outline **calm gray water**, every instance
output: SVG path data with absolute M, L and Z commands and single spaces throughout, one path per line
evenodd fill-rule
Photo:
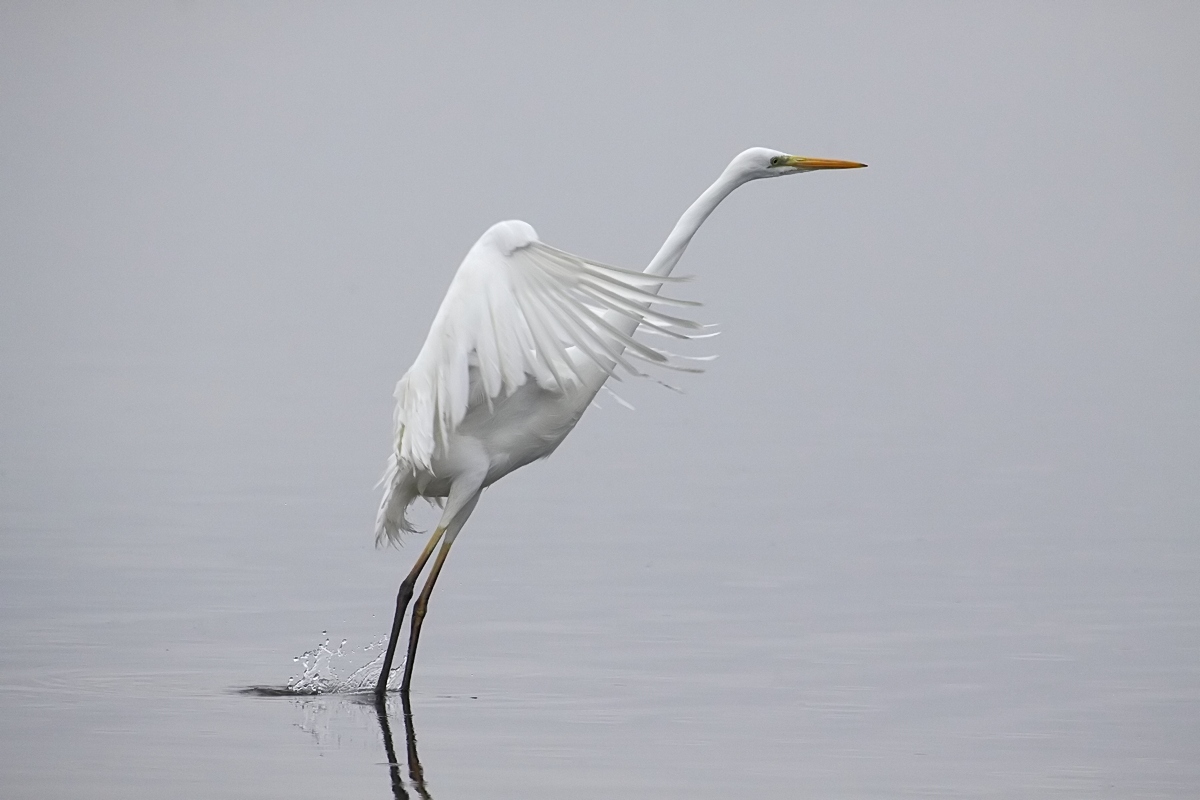
M 350 7 L 6 3 L 0 13 L 0 792 L 14 798 L 621 797 L 1194 797 L 1200 784 L 1200 372 L 1200 227 L 1197 12 L 1189 7 L 733 6 L 688 12 L 657 4 L 594 12 Z M 644 264 L 679 213 L 740 149 L 752 144 L 871 163 L 870 169 L 741 188 L 701 231 L 681 268 L 723 333 L 710 347 L 722 357 L 678 395 L 649 383 L 617 387 L 636 412 L 603 397 L 559 452 L 490 488 L 448 560 L 425 625 L 408 723 L 397 698 L 382 711 L 351 696 L 258 697 L 243 688 L 286 685 L 305 650 L 346 640 L 343 676 L 371 658 L 362 650 L 386 632 L 396 587 L 420 546 L 375 550 L 370 532 L 389 435 L 391 386 L 414 356 L 457 260 L 489 223 L 525 217 L 548 242 L 611 263 Z
M 620 420 L 605 407 L 557 459 L 493 489 L 454 553 L 434 599 L 418 664 L 413 721 L 427 790 L 433 797 L 686 796 L 1016 796 L 1186 796 L 1196 784 L 1200 627 L 1195 590 L 1194 508 L 1129 488 L 1124 495 L 1074 476 L 1096 454 L 1084 452 L 1065 469 L 1021 462 L 998 445 L 974 463 L 926 431 L 870 433 L 844 421 L 790 433 L 803 446 L 804 462 L 783 472 L 755 464 L 750 450 L 734 458 L 731 476 L 673 467 L 675 447 L 692 440 L 699 462 L 720 463 L 722 446 L 695 442 L 689 425 L 643 409 Z M 92 491 L 67 499 L 11 491 L 4 512 L 5 551 L 2 745 L 6 794 L 13 797 L 388 796 L 392 786 L 376 711 L 349 697 L 253 699 L 233 691 L 252 684 L 280 685 L 299 671 L 290 658 L 321 641 L 320 627 L 360 648 L 385 631 L 392 591 L 414 550 L 374 552 L 369 544 L 367 491 L 349 526 L 299 467 L 235 490 L 215 469 L 142 470 L 120 455 L 105 482 L 128 482 L 132 498 Z M 585 451 L 614 435 L 630 436 L 630 460 L 589 465 Z M 274 446 L 269 439 L 227 449 L 232 465 Z M 393 700 L 392 734 L 404 752 L 402 715 Z M 145 425 L 146 417 L 113 413 L 114 427 Z M 879 466 L 900 458 L 912 466 L 900 473 Z M 367 659 L 337 665 L 343 674 Z

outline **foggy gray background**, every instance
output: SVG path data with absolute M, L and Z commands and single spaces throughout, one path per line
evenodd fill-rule
M 1195 534 L 1200 501 L 1200 271 L 1200 15 L 1193 4 L 739 4 L 472 5 L 8 2 L 0 5 L 0 788 L 7 797 L 389 796 L 374 715 L 346 700 L 269 701 L 232 695 L 237 686 L 286 683 L 296 656 L 328 635 L 358 648 L 386 632 L 395 589 L 417 549 L 374 550 L 371 528 L 390 436 L 391 388 L 416 354 L 455 267 L 482 230 L 499 219 L 527 219 L 548 243 L 604 262 L 643 267 L 685 207 L 747 146 L 866 162 L 870 169 L 759 182 L 737 190 L 700 231 L 680 267 L 705 320 L 721 323 L 717 360 L 679 396 L 646 381 L 616 387 L 635 413 L 602 396 L 558 453 L 489 489 L 454 551 L 433 598 L 414 680 L 415 724 L 433 797 L 1193 796 L 1200 781 L 1200 553 Z

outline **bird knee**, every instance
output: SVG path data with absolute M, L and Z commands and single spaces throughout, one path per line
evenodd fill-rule
M 413 583 L 406 581 L 400 585 L 397 597 L 397 605 L 406 605 L 412 599 L 414 588 Z

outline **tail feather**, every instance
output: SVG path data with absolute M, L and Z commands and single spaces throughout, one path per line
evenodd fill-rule
M 408 518 L 407 512 L 412 503 L 420 496 L 414 469 L 406 460 L 393 453 L 389 460 L 388 467 L 379 485 L 386 487 L 378 512 L 376 522 L 376 546 L 381 546 L 385 543 L 396 545 L 401 543 L 403 533 L 418 533 Z

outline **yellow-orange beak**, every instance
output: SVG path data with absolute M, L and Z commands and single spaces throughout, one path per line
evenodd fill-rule
M 789 166 L 805 170 L 838 169 L 866 168 L 866 164 L 850 161 L 804 157 L 800 156 L 788 156 L 784 163 Z

